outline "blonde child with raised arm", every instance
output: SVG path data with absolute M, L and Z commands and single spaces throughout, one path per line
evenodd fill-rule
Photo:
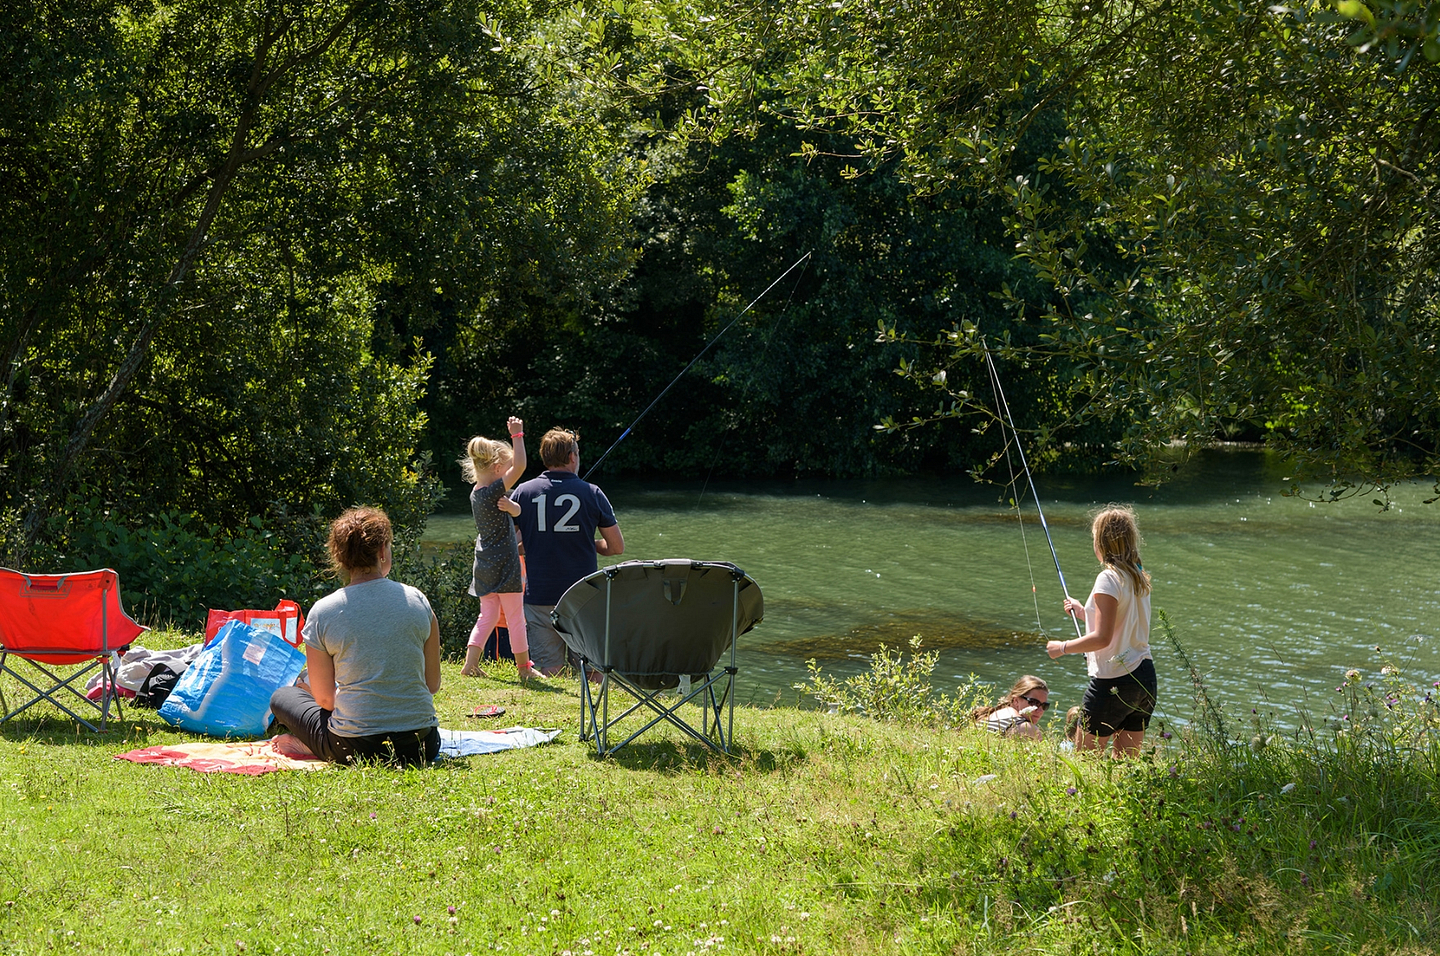
M 506 495 L 523 474 L 527 464 L 522 420 L 512 416 L 507 420 L 510 444 L 480 436 L 473 437 L 466 445 L 466 453 L 459 461 L 464 479 L 473 482 L 470 500 L 477 531 L 470 593 L 480 598 L 480 613 L 468 641 L 463 675 L 484 676 L 479 664 L 487 638 L 496 625 L 503 609 L 520 678 L 523 682 L 533 676 L 524 619 L 522 570 L 512 518 L 520 514 L 520 507 Z

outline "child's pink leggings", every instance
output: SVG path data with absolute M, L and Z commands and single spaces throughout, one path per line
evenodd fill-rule
M 511 647 L 517 663 L 528 662 L 528 643 L 523 604 L 523 592 L 491 593 L 484 594 L 480 599 L 481 611 L 468 641 L 468 645 L 483 647 L 491 632 L 499 621 L 503 610 Z

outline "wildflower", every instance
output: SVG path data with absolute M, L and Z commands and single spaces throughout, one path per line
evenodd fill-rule
M 422 920 L 421 915 L 414 915 L 413 918 L 413 922 L 417 925 L 421 924 Z
M 369 816 L 370 820 L 375 820 L 377 817 L 377 813 L 372 811 Z
M 1309 847 L 1312 851 L 1317 848 L 1317 841 L 1312 838 L 1309 842 Z
M 1009 819 L 1013 820 L 1017 819 L 1017 812 L 1013 810 L 1009 814 Z
M 1075 796 L 1078 791 L 1076 787 L 1072 786 L 1066 788 L 1066 792 L 1067 796 Z
M 1308 886 L 1310 882 L 1308 874 L 1302 873 L 1301 876 L 1301 881 L 1302 885 Z
M 1381 667 L 1381 675 L 1394 675 L 1399 673 L 1399 669 L 1392 665 L 1388 664 Z
M 453 905 L 449 905 L 447 908 L 447 913 L 453 916 L 456 912 L 456 907 Z

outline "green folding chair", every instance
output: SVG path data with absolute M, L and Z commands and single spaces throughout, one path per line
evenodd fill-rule
M 670 559 L 624 562 L 593 573 L 566 590 L 551 614 L 558 632 L 580 661 L 582 681 L 581 740 L 594 742 L 598 755 L 608 756 L 657 725 L 669 724 L 720 753 L 732 753 L 737 638 L 762 622 L 764 601 L 757 583 L 732 563 Z M 700 706 L 698 727 L 684 708 L 692 703 Z M 611 692 L 620 696 L 612 714 Z

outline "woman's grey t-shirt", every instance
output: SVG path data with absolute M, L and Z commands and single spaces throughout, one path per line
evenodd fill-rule
M 477 528 L 470 594 L 477 597 L 492 593 L 513 593 L 523 591 L 523 581 L 514 527 L 511 517 L 496 506 L 506 490 L 502 479 L 488 485 L 473 487 L 470 497 L 472 512 Z
M 307 646 L 328 654 L 334 662 L 336 689 L 330 728 L 338 737 L 361 737 L 388 732 L 426 729 L 437 724 L 432 695 L 425 681 L 424 643 L 430 638 L 432 611 L 425 594 L 412 587 L 383 577 L 378 579 L 344 587 L 321 599 L 312 607 L 302 633 Z

